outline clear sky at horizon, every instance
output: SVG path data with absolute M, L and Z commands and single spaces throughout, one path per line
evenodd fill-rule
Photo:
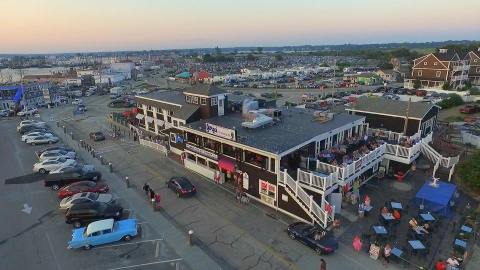
M 115 0 L 0 0 L 1 19 L 0 30 L 0 53 L 38 53 L 158 49 L 181 48 L 252 46 L 317 45 L 323 44 L 409 42 L 452 40 L 480 40 L 480 1 L 474 0 L 277 0 Z

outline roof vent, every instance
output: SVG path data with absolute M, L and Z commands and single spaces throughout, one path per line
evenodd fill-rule
M 444 48 L 440 49 L 439 48 L 439 53 L 447 53 L 448 51 L 448 49 Z
M 334 113 L 333 113 L 326 111 L 315 111 L 313 114 L 315 119 L 322 123 L 325 122 L 332 120 L 334 117 Z
M 242 127 L 253 129 L 273 123 L 273 118 L 259 113 L 250 113 L 246 116 L 247 120 L 248 121 L 242 122 Z

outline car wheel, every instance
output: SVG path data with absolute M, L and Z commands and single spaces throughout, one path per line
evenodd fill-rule
M 315 250 L 316 253 L 320 255 L 324 254 L 323 253 L 321 248 L 320 247 L 316 247 Z
M 126 241 L 130 241 L 131 240 L 131 236 L 129 235 L 127 235 L 123 237 L 123 240 Z
M 81 223 L 79 221 L 75 221 L 74 223 L 73 221 L 73 226 L 76 228 L 80 228 L 81 227 Z
M 295 235 L 293 234 L 295 233 L 289 233 L 290 238 L 294 240 L 296 239 Z
M 47 171 L 43 168 L 39 169 L 39 172 L 43 174 L 47 173 L 45 172 Z
M 30 144 L 33 146 L 35 146 L 35 143 L 33 142 Z
M 88 244 L 83 247 L 86 251 L 87 250 L 91 249 L 91 245 L 88 245 Z
M 57 185 L 53 185 L 51 188 L 56 191 L 59 190 L 59 186 Z

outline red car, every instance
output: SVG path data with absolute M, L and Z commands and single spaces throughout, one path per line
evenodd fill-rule
M 109 188 L 108 185 L 105 184 L 92 181 L 80 181 L 71 184 L 67 186 L 61 188 L 57 193 L 59 199 L 63 199 L 63 198 L 71 196 L 77 193 L 86 192 L 91 192 L 104 193 L 108 192 Z
M 460 112 L 464 114 L 472 114 L 478 112 L 480 112 L 480 106 L 476 105 L 468 105 L 464 106 L 464 107 L 460 109 Z

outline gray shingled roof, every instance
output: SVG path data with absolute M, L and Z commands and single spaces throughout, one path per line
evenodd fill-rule
M 191 87 L 184 90 L 184 93 L 188 93 L 206 96 L 212 96 L 225 93 L 227 92 L 213 85 L 209 84 L 196 84 L 191 86 Z
M 240 113 L 235 113 L 194 122 L 187 125 L 187 127 L 205 132 L 205 124 L 206 122 L 227 128 L 236 128 L 237 132 L 237 142 L 249 146 L 272 153 L 281 153 L 299 145 L 313 138 L 314 137 L 363 118 L 363 116 L 343 114 L 335 115 L 332 120 L 322 123 L 313 117 L 313 110 L 294 108 L 288 108 L 282 107 L 282 116 L 281 121 L 271 125 L 254 129 L 248 129 L 241 126 L 243 120 Z
M 399 101 L 389 100 L 382 98 L 374 98 L 362 97 L 351 107 L 345 109 L 351 111 L 359 111 L 377 114 L 384 114 L 396 116 L 405 117 L 408 105 L 408 101 Z M 409 117 L 421 119 L 434 105 L 434 104 L 427 102 L 411 102 L 409 110 Z
M 140 95 L 135 97 L 138 103 L 150 105 L 155 107 L 159 107 L 170 110 L 174 111 L 173 117 L 181 119 L 186 120 L 198 110 L 201 106 L 186 103 L 184 93 L 177 91 L 156 91 L 158 92 L 147 93 L 149 94 Z

